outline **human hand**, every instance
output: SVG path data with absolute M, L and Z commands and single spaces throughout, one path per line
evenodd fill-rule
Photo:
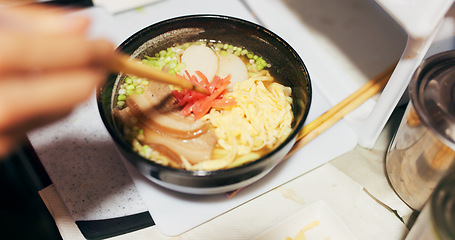
M 27 131 L 54 121 L 63 117 L 70 113 L 75 106 L 85 100 L 92 94 L 95 87 L 102 82 L 105 77 L 107 62 L 113 52 L 114 46 L 106 40 L 88 40 L 85 36 L 89 26 L 89 20 L 84 17 L 72 15 L 68 17 L 68 11 L 54 8 L 34 6 L 16 8 L 0 9 L 0 157 L 6 155 L 25 135 Z

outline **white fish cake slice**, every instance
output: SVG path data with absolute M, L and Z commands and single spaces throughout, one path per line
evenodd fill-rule
M 192 45 L 186 49 L 182 55 L 182 61 L 186 66 L 185 70 L 186 70 L 192 75 L 196 75 L 195 72 L 200 71 L 206 76 L 209 81 L 211 81 L 217 72 L 219 67 L 219 58 L 217 54 L 210 48 L 206 46 L 202 45 Z

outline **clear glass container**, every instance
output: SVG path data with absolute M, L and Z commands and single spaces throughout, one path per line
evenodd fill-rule
M 387 151 L 386 160 L 386 170 L 388 179 L 392 187 L 400 198 L 413 209 L 420 211 L 440 181 L 449 171 L 455 167 L 455 51 L 451 50 L 434 55 L 423 61 L 412 77 L 409 87 L 410 102 L 396 133 Z

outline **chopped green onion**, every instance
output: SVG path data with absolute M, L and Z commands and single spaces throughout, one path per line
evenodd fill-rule
M 126 95 L 122 94 L 119 94 L 118 96 L 118 100 L 121 101 L 126 100 Z
M 144 93 L 144 88 L 140 87 L 137 87 L 135 93 L 136 91 L 136 94 L 140 95 L 140 94 Z
M 126 102 L 124 101 L 117 101 L 117 106 L 120 107 L 124 106 Z
M 259 64 L 257 64 L 256 67 L 257 70 L 261 70 L 266 66 Z
M 179 72 L 184 69 L 185 69 L 186 65 L 185 63 L 181 63 L 177 64 L 177 65 L 174 69 L 175 72 Z

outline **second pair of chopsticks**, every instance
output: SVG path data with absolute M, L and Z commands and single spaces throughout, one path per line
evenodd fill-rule
M 333 107 L 311 122 L 304 126 L 297 136 L 297 141 L 291 150 L 284 159 L 286 159 L 315 138 L 320 134 L 329 128 L 348 114 L 379 92 L 383 90 L 391 76 L 396 65 L 394 64 L 377 76 L 366 83 L 356 91 L 344 99 Z
M 190 89 L 208 95 L 209 93 L 206 89 L 196 85 L 187 80 L 165 72 L 159 70 L 151 66 L 144 64 L 140 61 L 125 54 L 117 52 L 111 60 L 109 67 L 112 71 L 119 73 L 131 74 L 138 77 L 142 77 L 156 81 L 167 83 L 174 85 L 179 86 L 186 89 Z

